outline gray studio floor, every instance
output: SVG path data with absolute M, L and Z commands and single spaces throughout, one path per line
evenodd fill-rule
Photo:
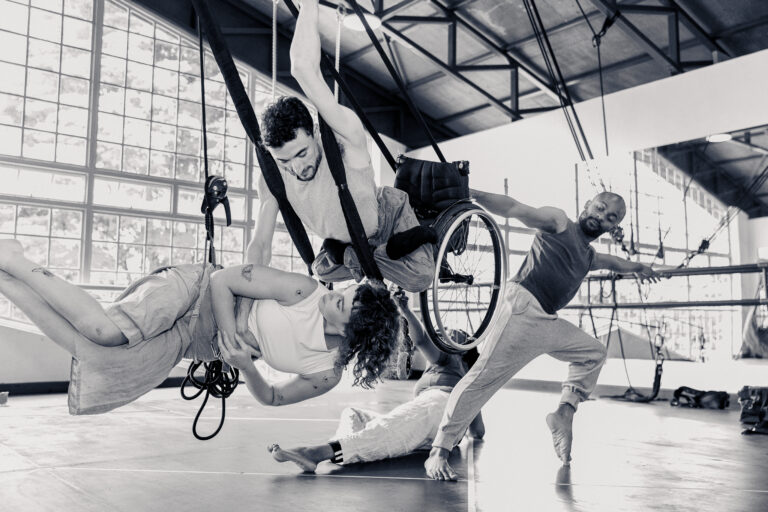
M 666 402 L 631 404 L 602 399 L 583 403 L 577 416 L 574 461 L 570 470 L 560 469 L 543 418 L 557 401 L 557 394 L 506 388 L 485 407 L 487 436 L 484 442 L 465 443 L 451 458 L 461 477 L 455 484 L 425 480 L 422 467 L 425 453 L 383 462 L 343 467 L 324 462 L 316 475 L 301 475 L 295 466 L 275 463 L 265 449 L 271 441 L 287 447 L 300 443 L 325 441 L 334 431 L 338 414 L 345 406 L 354 405 L 384 411 L 407 399 L 413 382 L 386 381 L 374 392 L 339 390 L 307 403 L 281 408 L 258 406 L 241 386 L 227 404 L 228 418 L 222 433 L 212 441 L 199 442 L 189 432 L 197 405 L 181 400 L 176 389 L 160 389 L 115 412 L 95 417 L 72 417 L 67 414 L 65 395 L 11 397 L 7 407 L 0 407 L 0 511 L 185 511 L 239 510 L 278 511 L 484 511 L 507 510 L 534 511 L 768 511 L 768 436 L 740 436 L 737 406 L 728 411 L 673 410 Z

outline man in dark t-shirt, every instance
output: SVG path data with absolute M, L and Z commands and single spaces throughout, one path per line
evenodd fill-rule
M 429 338 L 418 320 L 407 306 L 407 299 L 404 294 L 394 294 L 400 300 L 400 309 L 408 322 L 411 339 L 429 364 L 415 386 L 413 399 L 398 406 L 385 414 L 354 407 L 346 407 L 342 412 L 337 432 L 329 443 L 284 449 L 275 443 L 268 448 L 277 462 L 292 462 L 306 472 L 314 472 L 318 463 L 327 460 L 341 464 L 368 462 L 406 455 L 414 451 L 430 449 L 451 391 L 477 359 L 479 353 L 474 348 L 461 354 L 450 354 L 440 351 Z M 474 418 L 468 425 L 468 433 L 475 438 L 482 438 L 486 431 L 479 409 Z
M 477 362 L 454 388 L 449 399 L 428 459 L 425 464 L 428 476 L 440 480 L 456 480 L 456 474 L 447 462 L 448 455 L 479 410 L 504 384 L 533 359 L 544 353 L 570 363 L 569 372 L 557 410 L 547 416 L 546 421 L 552 433 L 556 453 L 565 466 L 569 464 L 572 440 L 572 419 L 577 407 L 593 391 L 606 356 L 606 349 L 600 342 L 572 324 L 558 317 L 556 313 L 575 296 L 583 279 L 591 269 L 608 269 L 623 273 L 634 273 L 642 279 L 657 281 L 658 275 L 649 266 L 596 252 L 589 244 L 600 236 L 616 228 L 627 212 L 624 200 L 618 194 L 603 192 L 587 202 L 576 224 L 562 210 L 551 207 L 534 208 L 506 196 L 472 190 L 473 198 L 493 214 L 516 218 L 528 226 L 538 230 L 530 250 L 519 271 L 510 281 L 499 312 L 500 331 L 488 339 Z

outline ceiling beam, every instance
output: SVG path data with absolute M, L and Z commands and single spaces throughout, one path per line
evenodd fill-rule
M 383 10 L 379 15 L 379 16 L 382 21 L 386 21 L 391 18 L 395 16 L 399 13 L 409 8 L 413 5 L 424 0 L 402 0 L 402 1 L 389 8 Z
M 607 0 L 590 0 L 595 7 L 607 16 L 612 16 L 618 12 L 618 16 L 614 22 L 616 26 L 620 30 L 667 70 L 681 74 L 684 70 L 679 64 L 673 60 L 622 14 L 615 2 Z
M 708 33 L 694 17 L 694 13 L 690 7 L 685 8 L 680 5 L 678 1 L 674 0 L 662 0 L 663 3 L 676 9 L 680 18 L 680 22 L 711 52 L 716 51 L 728 57 L 733 57 L 739 55 L 732 48 L 724 46 Z
M 767 15 L 729 28 L 716 33 L 713 37 L 715 40 L 731 36 L 737 33 L 746 31 L 768 24 L 768 15 Z

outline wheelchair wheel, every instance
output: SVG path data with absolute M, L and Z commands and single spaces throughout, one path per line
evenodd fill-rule
M 439 242 L 436 251 L 436 271 L 431 287 L 420 294 L 420 305 L 425 328 L 431 339 L 445 352 L 460 353 L 476 346 L 482 342 L 492 323 L 504 291 L 506 279 L 506 254 L 500 229 L 490 214 L 472 201 L 466 200 L 452 205 L 441 214 L 433 224 L 438 234 Z

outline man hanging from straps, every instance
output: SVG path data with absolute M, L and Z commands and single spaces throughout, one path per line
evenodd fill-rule
M 499 334 L 486 342 L 479 359 L 452 391 L 425 467 L 429 477 L 440 480 L 456 480 L 456 474 L 447 462 L 448 456 L 482 406 L 517 372 L 539 355 L 548 354 L 557 359 L 569 362 L 569 371 L 557 410 L 547 416 L 546 421 L 551 431 L 556 452 L 564 465 L 570 464 L 573 416 L 580 402 L 586 400 L 595 387 L 602 366 L 606 357 L 606 348 L 597 340 L 572 324 L 557 316 L 557 311 L 567 304 L 578 291 L 584 278 L 591 269 L 607 269 L 622 273 L 633 273 L 640 278 L 655 282 L 660 276 L 647 265 L 596 252 L 590 244 L 603 234 L 617 227 L 625 215 L 626 207 L 623 197 L 611 192 L 600 193 L 587 203 L 577 222 L 571 221 L 561 209 L 550 207 L 533 208 L 507 196 L 472 190 L 471 195 L 492 214 L 519 219 L 525 225 L 538 230 L 530 250 L 517 274 L 508 284 L 500 319 L 504 326 Z
M 298 19 L 290 51 L 292 74 L 306 95 L 333 131 L 339 143 L 349 188 L 358 210 L 365 232 L 374 251 L 374 258 L 384 278 L 411 292 L 420 292 L 428 287 L 434 275 L 433 245 L 437 237 L 432 229 L 421 227 L 409 203 L 407 193 L 391 187 L 376 187 L 363 124 L 354 112 L 338 103 L 323 77 L 320 68 L 321 45 L 318 29 L 318 0 L 304 0 Z M 282 172 L 288 199 L 302 222 L 314 233 L 324 239 L 323 246 L 312 266 L 314 272 L 322 281 L 333 282 L 354 279 L 358 281 L 363 277 L 357 256 L 350 244 L 350 237 L 336 189 L 322 146 L 319 133 L 307 108 L 298 97 L 281 97 L 263 113 L 263 140 Z M 267 264 L 271 258 L 271 247 L 279 205 L 267 188 L 263 178 L 259 177 L 258 188 L 260 200 L 259 219 L 246 255 L 248 261 Z

